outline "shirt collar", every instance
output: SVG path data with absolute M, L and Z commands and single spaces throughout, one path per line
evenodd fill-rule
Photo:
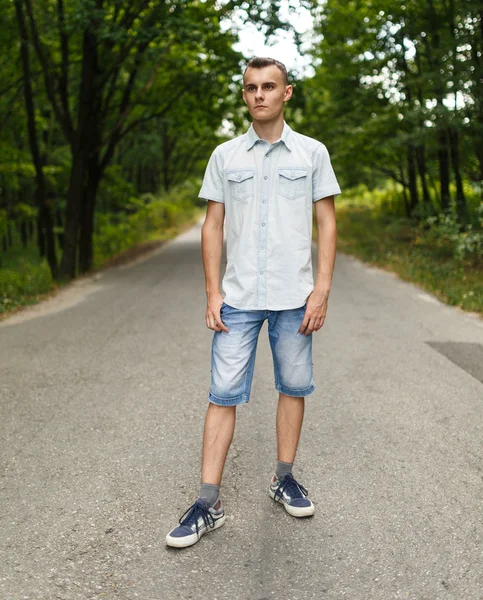
M 292 142 L 291 138 L 292 130 L 284 120 L 284 125 L 280 141 L 284 142 L 285 145 L 290 152 L 292 149 Z M 247 133 L 247 142 L 246 144 L 247 150 L 250 150 L 260 138 L 254 129 L 252 124 L 249 129 Z

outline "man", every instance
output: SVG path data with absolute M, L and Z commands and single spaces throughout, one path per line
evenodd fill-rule
M 244 76 L 243 97 L 253 121 L 248 133 L 217 146 L 209 161 L 200 194 L 208 202 L 206 218 L 202 230 L 202 251 L 207 293 L 206 326 L 213 331 L 211 384 L 203 438 L 201 491 L 198 499 L 181 518 L 178 525 L 165 537 L 168 546 L 185 547 L 196 543 L 202 535 L 223 525 L 226 519 L 219 492 L 225 460 L 234 434 L 236 406 L 249 401 L 258 335 L 263 322 L 267 320 L 274 366 L 275 386 L 279 393 L 276 421 L 278 458 L 275 472 L 268 487 L 270 496 L 294 517 L 310 516 L 315 512 L 307 491 L 291 474 L 304 416 L 304 398 L 315 390 L 312 371 L 312 333 L 322 327 L 326 314 L 336 251 L 336 229 L 334 198 L 340 191 L 326 147 L 316 140 L 293 132 L 283 120 L 284 104 L 293 96 L 285 65 L 273 59 L 255 58 L 249 61 Z M 314 202 L 318 236 L 318 270 L 314 287 L 311 257 L 312 219 Z M 222 286 L 224 297 L 218 288 L 225 216 L 227 233 L 227 265 Z

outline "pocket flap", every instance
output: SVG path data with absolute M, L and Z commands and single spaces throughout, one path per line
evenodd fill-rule
M 294 168 L 296 169 L 279 169 L 279 174 L 284 177 L 290 180 L 295 180 L 307 176 L 307 169 L 298 169 Z
M 234 171 L 227 173 L 227 179 L 230 181 L 237 182 L 241 182 L 253 177 L 254 175 L 254 171 L 252 170 L 236 170 L 238 171 Z

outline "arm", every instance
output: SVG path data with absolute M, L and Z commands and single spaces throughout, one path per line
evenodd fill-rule
M 221 321 L 220 311 L 223 300 L 219 286 L 220 269 L 223 245 L 223 231 L 224 225 L 225 207 L 223 203 L 209 200 L 207 210 L 205 221 L 202 227 L 202 257 L 205 277 L 207 300 L 207 306 L 205 316 L 207 327 L 215 331 L 229 331 Z
M 330 291 L 336 252 L 336 222 L 334 202 L 334 196 L 329 196 L 315 202 L 315 213 L 317 229 L 317 274 L 314 289 L 308 298 L 306 310 L 300 333 L 308 335 L 314 331 L 318 331 L 324 324 Z

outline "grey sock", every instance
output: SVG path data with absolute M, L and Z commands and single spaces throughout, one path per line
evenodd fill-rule
M 288 463 L 280 461 L 277 460 L 277 465 L 275 474 L 279 480 L 283 478 L 287 473 L 292 473 L 293 463 Z
M 206 484 L 202 483 L 199 496 L 206 499 L 209 505 L 212 506 L 217 502 L 219 495 L 220 486 L 213 484 Z

